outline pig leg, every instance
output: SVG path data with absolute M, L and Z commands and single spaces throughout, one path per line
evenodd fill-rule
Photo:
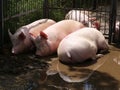
M 107 42 L 106 43 L 105 39 L 101 41 L 100 41 L 99 45 L 98 49 L 99 47 L 98 52 L 100 54 L 104 54 L 109 52 L 109 46 Z
M 92 60 L 96 60 L 104 56 L 102 55 L 104 54 L 96 54 L 96 56 L 92 58 Z

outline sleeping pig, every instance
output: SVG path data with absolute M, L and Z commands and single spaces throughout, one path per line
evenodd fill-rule
M 43 30 L 49 26 L 55 23 L 55 21 L 50 19 L 42 19 L 38 20 L 27 25 L 20 27 L 13 35 L 9 30 L 8 33 L 10 38 L 13 46 L 12 48 L 12 52 L 13 54 L 17 54 L 25 52 L 33 49 L 34 46 L 30 38 L 29 31 L 35 35 L 38 31 L 42 31 Z
M 96 29 L 94 28 L 85 27 L 85 28 L 80 29 L 75 32 L 72 33 L 65 37 L 60 43 L 58 47 L 57 53 L 58 53 L 59 60 L 64 63 L 80 63 L 86 60 L 92 58 L 90 59 L 95 59 L 102 56 L 100 55 L 102 54 L 97 54 L 98 49 L 99 50 L 108 51 L 109 47 L 108 44 L 105 39 L 102 33 Z
M 100 22 L 94 17 L 92 17 L 90 16 L 91 12 L 89 11 L 84 11 L 80 10 L 82 11 L 78 10 L 71 10 L 66 14 L 65 19 L 70 19 L 78 21 L 83 23 L 85 26 L 97 28 L 99 31 L 100 27 Z
M 56 52 L 59 44 L 62 39 L 69 34 L 79 29 L 84 27 L 85 26 L 81 23 L 77 21 L 71 20 L 63 20 L 56 23 L 57 24 L 52 25 L 43 31 L 41 31 L 39 35 L 36 37 L 35 36 L 31 34 L 31 37 L 33 41 L 34 42 L 37 49 L 36 50 L 36 55 L 41 56 L 46 56 L 52 54 Z

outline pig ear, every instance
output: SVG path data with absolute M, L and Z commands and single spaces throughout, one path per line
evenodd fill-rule
M 29 32 L 30 36 L 31 36 L 35 38 L 34 34 L 30 33 Z
M 8 34 L 11 39 L 13 36 L 11 32 L 10 33 L 10 29 L 8 29 Z
M 46 35 L 43 31 L 40 31 L 40 36 L 44 38 L 44 39 L 48 39 L 47 33 Z
M 20 40 L 24 40 L 26 37 L 24 33 L 22 32 L 21 32 L 18 37 Z
M 10 29 L 8 29 L 8 34 L 12 43 L 13 43 L 13 40 L 11 39 L 14 39 L 14 35 L 10 32 Z
M 93 22 L 94 27 L 98 29 L 99 31 L 100 29 L 100 23 L 96 21 Z
M 36 38 L 34 34 L 30 33 L 28 34 L 30 34 L 30 37 L 34 42 L 35 38 Z

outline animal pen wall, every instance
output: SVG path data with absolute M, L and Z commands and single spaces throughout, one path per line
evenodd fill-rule
M 83 11 L 88 11 L 88 16 L 92 17 L 96 17 L 97 19 L 100 23 L 100 30 L 105 36 L 108 39 L 109 43 L 119 43 L 120 41 L 120 33 L 118 38 L 117 36 L 117 39 L 114 39 L 115 35 L 115 29 L 116 17 L 120 22 L 120 16 L 117 8 L 115 7 L 120 6 L 116 4 L 117 0 L 0 0 L 0 47 L 3 47 L 4 44 L 9 44 L 10 42 L 8 34 L 8 29 L 13 33 L 20 27 L 27 24 L 39 19 L 44 18 L 49 18 L 59 21 L 65 18 L 65 14 L 70 10 L 75 9 Z

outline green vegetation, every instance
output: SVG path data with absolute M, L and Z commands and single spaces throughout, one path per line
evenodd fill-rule
M 4 12 L 3 10 L 5 23 L 6 26 L 7 23 L 7 27 L 5 26 L 5 29 L 8 28 L 12 29 L 16 29 L 21 26 L 29 23 L 37 19 L 42 18 L 42 4 L 43 6 L 42 2 L 43 4 L 42 0 L 33 0 L 35 1 L 31 0 L 11 0 L 7 1 L 9 0 L 5 0 L 3 1 L 4 5 L 3 4 Z M 13 26 L 15 27 L 10 27 Z
M 4 24 L 4 37 L 5 37 L 4 39 L 5 41 L 9 41 L 9 38 L 7 33 L 8 29 L 10 29 L 12 33 L 13 32 L 14 33 L 18 28 L 22 26 L 32 22 L 43 17 L 43 8 L 42 10 L 43 6 L 43 0 L 3 0 L 3 8 Z
M 44 2 L 45 0 L 7 0 L 3 0 L 3 7 L 4 11 L 3 9 L 4 23 L 4 33 L 5 41 L 10 39 L 8 37 L 7 30 L 9 29 L 14 33 L 18 28 L 22 26 L 32 22 L 38 19 L 44 18 L 47 17 L 53 19 L 57 21 L 64 19 L 66 13 L 70 10 L 74 8 L 76 9 L 80 8 L 78 9 L 86 9 L 84 10 L 92 9 L 93 7 L 93 2 L 96 1 L 96 6 L 100 6 L 97 4 L 108 4 L 108 0 L 69 0 L 71 1 L 67 0 L 47 0 L 45 1 L 48 1 L 47 5 L 43 8 Z M 47 11 L 44 11 L 47 15 L 44 16 L 43 11 L 44 8 Z

